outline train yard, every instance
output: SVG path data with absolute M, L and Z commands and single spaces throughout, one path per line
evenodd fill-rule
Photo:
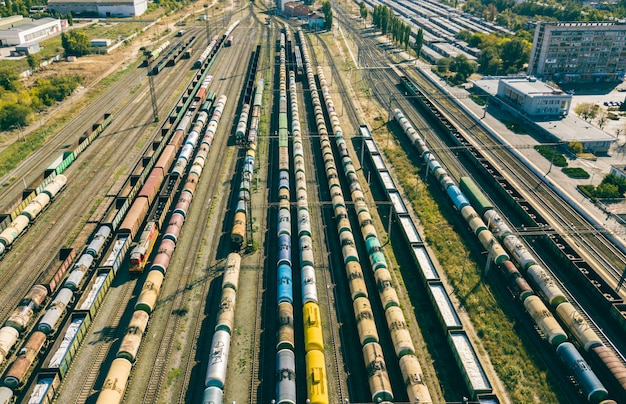
M 430 244 L 408 193 L 404 191 L 375 133 L 381 123 L 364 115 L 359 101 L 352 98 L 351 68 L 346 78 L 335 52 L 342 47 L 274 17 L 265 25 L 264 4 L 249 3 L 223 23 L 210 39 L 197 24 L 146 52 L 144 64 L 124 76 L 4 179 L 0 205 L 7 214 L 0 230 L 0 403 L 249 402 L 301 403 L 378 402 L 514 402 L 519 393 L 505 379 L 486 340 L 490 331 L 476 326 L 447 277 L 440 250 Z M 558 400 L 609 404 L 626 400 L 624 302 L 615 289 L 625 254 L 549 188 L 539 185 L 535 175 L 447 97 L 420 71 L 395 65 L 338 2 L 336 9 L 337 23 L 358 41 L 362 77 L 368 84 L 398 145 L 402 147 L 466 244 L 502 310 L 515 318 L 517 333 L 539 368 L 545 366 Z

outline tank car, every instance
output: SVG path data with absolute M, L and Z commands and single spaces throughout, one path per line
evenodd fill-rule
M 211 349 L 209 356 L 209 362 L 207 368 L 207 372 L 205 380 L 205 387 L 215 386 L 223 389 L 226 375 L 230 345 L 230 334 L 226 331 L 220 330 L 215 332 L 212 340 Z
M 238 211 L 235 215 L 233 228 L 231 232 L 231 239 L 234 244 L 239 245 L 243 243 L 245 236 L 245 228 L 246 216 L 245 212 Z
M 396 354 L 400 358 L 405 355 L 415 355 L 415 349 L 402 311 L 399 307 L 391 306 L 385 310 L 385 316 L 387 320 L 387 324 L 390 331 L 392 340 Z
M 557 355 L 565 365 L 568 371 L 573 374 L 580 386 L 588 402 L 600 402 L 608 397 L 608 392 L 580 354 L 576 349 L 573 344 L 566 342 L 556 348 Z
M 204 389 L 203 395 L 202 404 L 219 404 L 223 403 L 223 390 L 215 386 L 211 386 Z
M 387 269 L 381 268 L 375 272 L 375 277 L 381 301 L 385 310 L 393 306 L 399 306 L 399 300 L 395 288 L 393 287 L 391 275 Z
M 357 324 L 358 333 L 361 345 L 364 345 L 371 342 L 379 342 L 379 338 L 374 320 L 374 317 L 369 300 L 364 297 L 359 297 L 354 300 L 353 305 L 354 313 Z
M 142 310 L 149 314 L 151 313 L 155 306 L 158 295 L 165 275 L 159 270 L 151 270 L 148 274 L 134 308 L 136 310 Z
M 49 334 L 55 330 L 62 316 L 66 309 L 66 307 L 72 299 L 73 291 L 67 288 L 62 288 L 58 293 L 37 325 L 37 329 L 45 334 Z
M 422 402 L 426 403 L 433 402 L 429 391 L 422 379 L 422 374 L 421 367 L 417 358 L 415 355 L 404 355 L 399 360 L 400 368 L 410 403 L 417 403 Z
M 523 302 L 526 309 L 541 331 L 546 337 L 549 343 L 556 346 L 567 340 L 567 336 L 552 314 L 537 296 L 529 296 Z
M 293 303 L 292 273 L 292 269 L 290 264 L 283 263 L 278 265 L 277 275 L 278 279 L 278 288 L 277 299 L 278 303 L 287 302 L 291 304 Z
M 318 303 L 318 300 L 316 284 L 315 271 L 314 266 L 306 265 L 302 267 L 301 271 L 302 295 L 302 299 L 303 303 L 312 302 Z
M 294 317 L 293 306 L 289 303 L 278 303 L 278 321 L 277 344 L 277 350 L 284 349 L 289 349 L 293 350 L 295 345 L 294 338 Z
M 92 256 L 97 259 L 106 241 L 111 233 L 111 229 L 107 226 L 100 226 L 96 234 L 87 247 L 84 253 Z
M 570 331 L 586 352 L 587 351 L 594 347 L 603 345 L 602 341 L 598 335 L 590 326 L 584 318 L 574 307 L 570 302 L 563 302 L 556 307 L 556 311 L 558 316 L 565 324 Z
M 277 381 L 276 390 L 276 404 L 296 404 L 296 386 L 295 363 L 295 354 L 291 351 L 287 349 L 277 351 L 276 368 L 277 375 L 276 376 Z
M 5 323 L 5 326 L 14 327 L 18 332 L 23 332 L 30 321 L 35 311 L 39 310 L 39 309 L 46 298 L 48 294 L 48 289 L 41 285 L 34 285 L 21 301 L 17 308 L 14 310 Z
M 116 358 L 112 363 L 105 380 L 97 400 L 96 404 L 106 404 L 121 403 L 132 366 L 131 362 L 126 359 L 120 358 Z
M 308 352 L 312 350 L 316 350 L 323 351 L 324 347 L 323 340 L 321 319 L 319 307 L 315 302 L 309 302 L 303 305 L 303 319 L 304 327 L 305 347 L 305 351 Z
M 68 277 L 64 283 L 64 288 L 70 289 L 72 292 L 78 289 L 85 275 L 88 271 L 94 261 L 94 257 L 88 254 L 82 254 L 78 261 L 74 266 Z
M 323 351 L 313 350 L 306 353 L 306 371 L 307 393 L 307 397 L 310 403 L 321 404 L 329 403 L 326 369 Z
M 27 228 L 29 224 L 29 220 L 27 216 L 23 215 L 18 215 L 9 225 L 9 226 L 0 233 L 0 242 L 5 248 L 12 244 L 23 231 Z
M 300 264 L 303 266 L 309 266 L 314 264 L 314 257 L 311 237 L 307 235 L 302 235 L 304 236 L 300 236 L 299 242 L 300 246 Z
M 236 290 L 229 288 L 223 288 L 222 291 L 222 295 L 216 324 L 215 331 L 222 330 L 231 333 L 232 329 L 234 325 L 235 307 L 236 301 Z
M 533 294 L 533 290 L 514 265 L 510 260 L 507 260 L 502 262 L 500 266 L 508 282 L 512 287 L 515 293 L 519 298 L 522 301 Z
M 19 337 L 19 333 L 14 327 L 5 326 L 0 329 L 0 364 L 2 364 L 4 360 L 7 356 L 11 349 L 16 343 Z
M 126 359 L 131 362 L 134 362 L 140 346 L 142 337 L 147 327 L 149 319 L 149 314 L 142 310 L 136 310 L 133 314 L 125 335 L 122 340 L 121 344 L 116 357 Z
M 391 385 L 387 371 L 382 349 L 378 343 L 372 342 L 363 346 L 362 349 L 366 368 L 368 375 L 368 380 L 373 402 L 379 402 L 392 401 L 394 398 Z
M 362 268 L 358 262 L 353 261 L 346 264 L 346 271 L 348 279 L 351 295 L 352 301 L 359 297 L 368 297 L 368 295 L 363 276 Z
M 238 287 L 239 276 L 241 261 L 241 256 L 237 253 L 230 253 L 227 258 L 226 265 L 224 271 L 222 284 L 222 288 L 231 288 L 236 291 Z
M 47 335 L 40 331 L 35 331 L 30 336 L 22 348 L 17 352 L 16 359 L 7 370 L 4 377 L 4 385 L 13 389 L 17 388 L 24 380 L 34 362 L 47 339 Z
M 175 244 L 172 240 L 166 239 L 162 239 L 151 267 L 151 270 L 160 270 L 164 275 L 167 271 L 171 257 L 174 252 L 175 248 Z
M 532 265 L 527 270 L 527 274 L 537 286 L 550 304 L 551 306 L 555 307 L 567 300 L 564 294 L 555 282 L 554 278 L 542 267 L 539 265 Z

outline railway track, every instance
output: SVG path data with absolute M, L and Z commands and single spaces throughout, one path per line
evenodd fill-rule
M 140 126 L 128 128 L 128 122 L 141 122 L 151 109 L 149 105 L 138 102 L 143 95 L 139 92 L 129 98 L 129 103 L 139 105 L 139 108 L 123 108 L 124 114 L 119 115 L 101 137 L 95 140 L 95 144 L 88 148 L 80 155 L 75 163 L 67 169 L 68 183 L 66 187 L 32 225 L 30 229 L 18 239 L 2 261 L 3 269 L 0 273 L 1 296 L 0 301 L 0 320 L 4 320 L 33 283 L 40 272 L 51 260 L 60 246 L 74 244 L 80 249 L 91 233 L 90 228 L 82 229 L 90 214 L 85 208 L 100 203 L 108 188 L 105 184 L 114 182 L 120 169 L 131 164 L 137 158 L 137 154 L 128 151 L 133 149 L 136 144 L 146 143 L 156 135 L 156 129 L 141 134 L 144 128 Z M 172 107 L 171 97 L 177 84 L 171 80 L 164 80 L 160 102 L 165 107 Z M 102 184 L 95 192 L 83 192 L 95 184 Z M 129 129 L 129 133 L 120 139 L 113 134 Z M 29 258 L 25 267 L 23 257 L 26 253 Z M 28 270 L 28 265 L 33 265 L 37 270 Z M 178 70 L 170 69 L 169 77 Z
M 110 343 L 104 343 L 99 346 L 95 354 L 91 358 L 89 370 L 85 373 L 83 382 L 77 390 L 75 399 L 71 400 L 76 404 L 81 404 L 86 403 L 90 396 L 95 393 L 94 386 L 98 377 L 101 367 L 105 360 L 113 343 L 113 339 Z M 113 314 L 109 318 L 111 330 L 117 328 L 125 312 L 125 305 L 116 305 Z M 122 301 L 127 301 L 131 299 L 136 282 L 125 282 L 121 296 Z M 65 378 L 61 387 L 63 389 L 66 380 Z
M 472 136 L 467 138 L 476 143 L 483 152 L 499 163 L 499 167 L 508 177 L 509 182 L 515 183 L 518 189 L 528 196 L 527 200 L 543 206 L 546 214 L 545 218 L 551 221 L 550 228 L 544 229 L 548 234 L 552 230 L 581 244 L 588 255 L 593 257 L 596 262 L 596 267 L 604 267 L 614 280 L 618 280 L 621 275 L 626 259 L 626 255 L 603 236 L 604 230 L 596 228 L 577 212 L 549 187 L 543 186 L 541 181 L 521 162 L 507 151 L 501 148 L 499 143 L 470 117 L 447 97 L 434 97 L 433 100 L 463 132 Z M 421 73 L 417 77 L 420 86 L 428 93 L 433 93 L 439 90 Z M 524 236 L 523 228 L 519 234 Z

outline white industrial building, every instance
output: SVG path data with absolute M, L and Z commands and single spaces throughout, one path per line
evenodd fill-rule
M 93 1 L 77 0 L 48 0 L 49 11 L 64 14 L 71 13 L 75 16 L 96 17 L 128 17 L 139 16 L 145 13 L 147 9 L 147 0 L 97 0 Z
M 50 18 L 43 18 L 14 26 L 6 29 L 0 30 L 0 46 L 12 46 L 41 41 L 61 32 L 63 28 L 62 21 L 58 19 Z
M 607 154 L 611 146 L 617 139 L 615 136 L 610 135 L 599 128 L 573 114 L 568 114 L 571 103 L 572 96 L 541 82 L 526 78 L 496 77 L 485 77 L 480 80 L 473 81 L 474 87 L 478 92 L 489 96 L 489 103 L 499 107 L 516 118 L 541 139 L 558 143 L 580 142 L 586 150 L 599 154 Z
M 498 85 L 497 96 L 502 99 L 519 108 L 519 110 L 531 116 L 541 117 L 542 116 L 564 116 L 568 114 L 572 99 L 571 95 L 532 78 L 522 79 L 499 80 Z

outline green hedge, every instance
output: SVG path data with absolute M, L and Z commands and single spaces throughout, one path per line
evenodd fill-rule
M 561 169 L 565 174 L 572 178 L 581 179 L 586 179 L 590 178 L 590 177 L 589 173 L 584 170 L 583 168 L 575 167 L 565 167 Z
M 540 145 L 534 147 L 541 155 L 558 167 L 567 167 L 567 162 L 564 156 L 559 152 L 553 148 L 549 146 L 544 146 Z

